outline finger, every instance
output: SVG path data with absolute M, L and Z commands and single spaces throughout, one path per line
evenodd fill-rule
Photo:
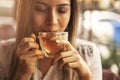
M 36 62 L 38 58 L 43 58 L 41 55 L 41 57 L 38 55 L 33 56 L 29 57 L 24 56 L 26 55 L 22 55 L 18 57 L 19 62 L 22 62 L 24 64 L 25 63 L 26 64 L 30 64 L 31 63 L 32 64 Z
M 68 40 L 65 45 L 66 46 L 64 46 L 66 51 L 70 50 L 74 50 L 74 48 L 70 43 Z
M 32 38 L 24 38 L 20 43 L 17 48 L 20 48 L 21 47 L 28 42 L 34 42 L 36 41 Z
M 28 57 L 37 56 L 43 56 L 45 55 L 41 52 L 43 51 L 38 50 L 34 50 L 36 49 L 32 50 L 25 54 L 20 54 L 23 55 L 24 57 Z
M 23 46 L 17 49 L 17 55 L 18 55 L 28 52 L 30 50 L 35 49 L 39 49 L 39 45 L 36 43 L 28 42 L 30 43 L 27 43 Z
M 20 53 L 24 53 L 29 51 L 33 49 L 39 49 L 39 45 L 36 43 L 28 42 L 30 43 L 26 43 L 22 48 L 21 46 Z
M 27 63 L 31 64 L 30 63 L 32 64 L 36 62 L 37 58 L 36 56 L 26 57 L 27 56 L 22 56 L 22 60 L 23 58 L 26 62 Z
M 37 60 L 37 57 L 34 56 L 30 57 L 25 57 L 24 55 L 20 55 L 22 56 L 19 56 L 18 60 L 19 58 L 19 62 L 21 62 L 23 64 L 28 66 L 33 65 L 34 66 Z
M 64 51 L 74 50 L 74 48 L 69 41 L 64 40 L 60 42 L 61 46 L 62 44 L 64 48 L 63 52 Z
M 79 57 L 78 59 L 77 55 L 73 56 L 67 57 L 65 58 L 63 58 L 57 62 L 60 63 L 58 65 L 61 70 L 63 68 L 65 64 L 70 63 L 76 62 L 79 61 Z
M 69 70 L 70 68 L 77 69 L 79 67 L 80 63 L 79 61 L 75 62 L 68 63 L 64 65 L 64 69 Z
M 73 55 L 75 53 L 72 51 L 65 51 L 67 52 L 63 52 L 56 54 L 56 55 L 54 59 L 53 64 L 54 64 L 60 60 L 62 58 L 69 57 Z
M 42 55 L 35 55 L 31 57 L 36 59 L 38 59 L 36 60 L 43 59 L 45 57 L 43 53 Z

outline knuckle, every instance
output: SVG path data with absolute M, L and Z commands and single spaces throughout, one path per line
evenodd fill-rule
M 62 52 L 58 55 L 61 57 L 63 57 L 63 52 Z
M 39 48 L 39 45 L 36 43 L 35 42 L 36 48 Z
M 66 64 L 67 67 L 71 67 L 71 64 L 69 63 Z
M 76 54 L 75 59 L 77 61 L 79 61 L 79 58 Z
M 38 48 L 39 48 L 39 44 L 36 43 Z
M 21 51 L 16 51 L 16 55 L 18 58 L 22 56 L 23 53 L 19 52 Z
M 18 56 L 18 59 L 22 61 L 23 60 L 23 56 L 19 55 L 21 56 Z
M 33 45 L 29 42 L 27 42 L 26 46 L 27 44 L 27 47 L 31 48 L 32 46 Z
M 24 38 L 23 41 L 24 43 L 27 42 L 27 38 Z
M 28 64 L 30 60 L 26 59 L 25 61 L 24 59 L 25 64 Z
M 29 46 L 31 46 L 31 43 L 29 42 L 26 44 Z
M 19 47 L 16 51 L 16 55 L 19 56 L 20 52 L 20 48 Z
M 65 63 L 65 59 L 61 59 L 61 63 Z
M 76 54 L 78 53 L 74 50 L 71 51 L 75 54 Z
M 34 49 L 33 52 L 35 53 L 39 52 L 38 51 Z

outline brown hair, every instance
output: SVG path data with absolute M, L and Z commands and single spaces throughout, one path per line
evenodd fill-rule
M 77 0 L 71 0 L 71 13 L 70 20 L 68 24 L 68 28 L 67 26 L 66 31 L 70 32 L 69 33 L 69 40 L 71 44 L 75 47 L 76 47 L 76 43 L 75 45 L 76 41 L 77 32 L 78 22 L 78 17 L 79 17 L 78 13 L 78 9 Z M 71 69 L 67 71 L 63 71 L 64 76 L 64 80 L 79 80 L 79 79 L 78 75 L 76 71 L 72 69 Z
M 16 43 L 16 47 L 18 45 L 21 40 L 25 37 L 28 37 L 32 32 L 32 25 L 33 27 L 32 22 L 32 9 L 33 11 L 32 7 L 33 9 L 33 4 L 34 0 L 16 0 L 18 1 L 17 4 L 16 16 L 17 24 L 17 28 Z
M 13 80 L 13 76 L 14 76 L 16 72 L 17 66 L 18 61 L 17 60 L 16 53 L 17 47 L 22 39 L 25 37 L 29 36 L 32 32 L 32 16 L 31 18 L 33 7 L 33 1 L 35 0 L 17 0 L 16 3 L 17 4 L 16 7 L 16 18 L 17 22 L 16 20 L 17 25 L 16 38 L 16 47 L 13 53 L 13 56 L 11 64 L 11 68 L 9 74 L 10 74 L 9 79 L 12 80 Z
M 34 1 L 36 0 L 17 0 L 16 17 L 17 23 L 17 27 L 16 42 L 16 48 L 17 48 L 18 45 L 23 38 L 26 37 L 30 36 L 30 35 L 33 31 L 32 26 L 33 28 L 32 14 L 33 10 L 32 12 L 34 5 Z M 69 33 L 69 40 L 73 46 L 75 46 L 75 42 L 77 31 L 78 14 L 77 1 L 78 0 L 71 0 L 71 13 L 70 20 L 68 24 L 68 26 L 65 31 L 68 31 Z M 17 67 L 18 66 L 14 66 L 17 65 L 17 61 L 16 54 L 15 55 L 16 50 L 15 51 L 13 57 L 12 64 L 10 72 L 11 76 L 10 74 L 10 79 L 12 79 L 12 78 L 16 71 L 15 71 Z
M 69 32 L 69 40 L 74 47 L 75 45 L 75 43 L 76 39 L 75 41 L 77 33 L 78 21 L 78 11 L 77 0 L 71 0 L 71 13 L 70 20 L 68 24 L 68 26 L 66 30 L 67 31 Z

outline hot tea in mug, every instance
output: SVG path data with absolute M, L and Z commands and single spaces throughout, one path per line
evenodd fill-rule
M 39 32 L 39 37 L 38 35 L 40 45 L 43 52 L 44 54 L 45 52 L 45 56 L 48 57 L 54 57 L 54 55 L 60 52 L 64 49 L 64 43 L 67 39 L 68 41 L 68 32 Z

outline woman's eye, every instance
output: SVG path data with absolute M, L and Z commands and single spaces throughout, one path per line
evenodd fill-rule
M 48 10 L 46 7 L 35 7 L 35 10 L 39 12 L 44 12 Z
M 58 12 L 61 13 L 67 13 L 68 11 L 68 9 L 66 8 L 62 8 L 58 9 Z

